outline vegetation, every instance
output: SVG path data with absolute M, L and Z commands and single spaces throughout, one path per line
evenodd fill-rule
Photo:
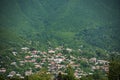
M 94 80 L 92 79 L 97 80 L 108 80 L 107 77 L 102 76 L 104 77 L 99 77 L 103 74 L 98 71 L 96 71 L 96 73 L 92 75 L 83 76 L 80 78 L 75 77 L 74 74 L 73 68 L 69 65 L 68 64 L 68 68 L 67 66 L 65 73 L 67 74 L 64 74 L 60 72 L 58 74 L 56 77 L 52 75 L 50 74 L 52 73 L 48 73 L 46 69 L 44 69 L 44 68 L 39 71 L 38 72 L 31 75 L 27 76 L 24 78 L 23 79 L 16 76 L 12 77 L 13 78 L 5 79 L 4 77 L 0 76 L 0 79 L 3 80 Z M 114 80 L 116 79 L 112 79 L 110 80 Z
M 29 80 L 53 80 L 50 78 L 52 78 L 50 73 L 49 75 L 45 69 L 42 69 L 42 70 L 38 72 L 35 74 L 31 75 L 26 78 Z
M 114 0 L 104 1 L 105 0 L 98 1 L 100 0 L 94 1 L 95 0 L 89 1 L 90 0 L 85 1 L 62 0 L 58 1 L 52 0 L 53 1 L 45 0 L 47 1 L 42 0 L 38 0 L 36 1 L 32 0 L 28 1 L 20 0 L 13 0 L 9 2 L 9 0 L 1 0 L 0 3 L 0 8 L 1 6 L 0 13 L 0 33 L 1 31 L 0 38 L 1 50 L 7 49 L 13 47 L 15 48 L 21 46 L 31 46 L 37 48 L 44 49 L 48 47 L 48 42 L 50 43 L 49 46 L 54 46 L 63 45 L 69 46 L 75 48 L 81 46 L 79 45 L 84 45 L 87 50 L 91 47 L 99 48 L 104 49 L 115 51 L 120 51 L 119 49 L 119 45 L 118 45 L 120 40 L 119 35 L 119 20 L 120 22 L 119 13 L 119 1 L 117 0 L 112 1 Z
M 109 69 L 109 73 L 108 74 L 109 80 L 119 80 L 120 78 L 120 64 L 119 59 L 120 61 L 120 56 L 117 52 L 116 54 L 111 54 L 110 62 L 109 66 L 110 65 Z
M 14 70 L 19 70 L 23 72 L 29 68 L 28 66 L 33 66 L 33 64 L 28 63 L 27 62 L 26 67 L 21 67 L 24 69 L 20 69 L 20 67 L 13 68 L 13 66 L 9 65 L 10 63 L 21 59 L 22 60 L 24 59 L 25 53 L 21 54 L 20 52 L 17 57 L 12 54 L 12 52 L 19 52 L 20 48 L 24 47 L 28 47 L 32 50 L 33 49 L 44 51 L 47 51 L 48 49 L 55 48 L 59 46 L 64 46 L 65 48 L 69 47 L 74 49 L 74 50 L 78 49 L 81 51 L 70 53 L 63 49 L 63 53 L 68 57 L 70 57 L 70 55 L 88 57 L 86 58 L 96 57 L 99 59 L 108 59 L 107 53 L 108 54 L 112 52 L 120 52 L 120 48 L 119 44 L 120 38 L 119 36 L 120 32 L 119 24 L 120 26 L 120 9 L 119 5 L 120 1 L 118 0 L 108 0 L 110 1 L 102 0 L 0 0 L 0 68 L 6 67 L 8 71 L 5 73 L 7 73 L 13 69 Z M 114 60 L 110 62 L 110 71 L 109 75 L 110 79 L 114 79 L 110 77 L 112 77 L 113 73 L 118 76 L 119 76 L 119 72 L 117 71 L 119 68 L 119 61 L 114 61 Z M 85 62 L 81 61 L 81 66 L 82 68 L 86 68 L 87 72 L 89 70 L 88 66 Z M 64 75 L 63 77 L 68 78 L 70 78 L 74 80 L 74 76 L 69 77 L 69 76 Z M 42 75 L 38 73 L 36 74 L 31 76 L 32 79 L 35 76 Z M 99 73 L 95 73 L 97 74 L 93 76 L 96 80 L 99 76 L 95 77 Z M 88 76 L 88 79 L 90 80 L 92 76 Z M 44 64 L 45 68 L 48 64 Z M 71 74 L 72 69 L 69 74 L 72 75 L 74 74 Z M 39 58 L 37 61 L 41 61 Z M 4 77 L 0 77 L 1 80 Z

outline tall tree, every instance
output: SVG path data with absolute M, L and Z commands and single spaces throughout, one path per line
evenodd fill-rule
M 51 78 L 52 78 L 50 73 L 49 75 L 45 69 L 43 69 L 41 70 L 37 73 L 29 76 L 28 79 L 29 80 L 51 80 Z
M 74 75 L 74 70 L 73 69 L 69 64 L 66 71 L 67 75 L 67 80 L 76 80 L 75 76 Z
M 112 54 L 110 60 L 109 68 L 109 72 L 108 76 L 109 80 L 120 80 L 120 61 L 119 63 L 120 59 L 120 55 L 118 54 Z

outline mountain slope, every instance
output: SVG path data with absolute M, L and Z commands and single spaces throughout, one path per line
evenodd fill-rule
M 120 15 L 120 11 L 119 0 L 112 0 L 108 1 L 100 0 L 62 0 L 57 1 L 55 0 L 10 0 L 12 1 L 6 0 L 1 0 L 0 5 L 0 27 L 1 33 L 0 37 L 1 45 L 1 49 L 3 49 L 8 46 L 12 47 L 17 44 L 19 44 L 16 46 L 31 46 L 27 44 L 27 41 L 39 41 L 40 45 L 37 46 L 40 47 L 47 46 L 48 42 L 50 42 L 53 44 L 50 46 L 57 46 L 63 44 L 63 43 L 70 47 L 82 45 L 86 44 L 92 46 L 98 47 L 102 49 L 115 50 L 119 51 L 119 39 L 120 41 L 119 35 Z M 3 41 L 6 40 L 5 42 Z M 12 43 L 15 42 L 14 44 Z

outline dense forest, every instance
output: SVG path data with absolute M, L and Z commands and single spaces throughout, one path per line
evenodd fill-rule
M 25 46 L 29 46 L 26 42 L 32 41 L 34 45 L 38 40 L 39 44 L 38 47 L 47 47 L 49 41 L 51 44 L 51 46 L 56 46 L 64 44 L 71 47 L 79 47 L 79 45 L 86 45 L 92 47 L 98 47 L 104 49 L 106 49 L 112 51 L 120 51 L 119 48 L 119 44 L 120 38 L 119 39 L 119 34 L 120 14 L 119 16 L 120 11 L 119 0 L 109 0 L 111 1 L 98 0 L 94 1 L 94 0 L 89 1 L 89 0 L 84 1 L 82 0 L 74 0 L 76 1 L 70 0 L 62 0 L 58 1 L 54 0 L 48 1 L 50 0 L 35 0 L 37 1 L 29 0 L 25 0 L 27 1 L 21 0 L 11 0 L 13 1 L 5 0 L 1 0 L 0 3 L 0 33 L 1 31 L 0 38 L 1 50 L 2 50 L 8 47 Z

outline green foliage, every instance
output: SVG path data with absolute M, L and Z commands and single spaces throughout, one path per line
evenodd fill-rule
M 95 70 L 94 74 L 92 75 L 83 76 L 79 79 L 82 80 L 108 80 L 108 79 L 103 72 L 99 70 Z
M 68 76 L 68 80 L 74 80 L 75 76 L 74 75 L 74 71 L 71 66 L 68 66 L 67 70 L 66 71 L 67 75 L 68 74 L 67 78 Z
M 52 80 L 52 77 L 50 73 L 49 75 L 45 69 L 43 69 L 41 70 L 35 74 L 28 76 L 28 80 Z
M 28 1 L 30 0 L 23 1 L 25 0 L 13 0 L 9 2 L 8 0 L 1 0 L 0 7 L 1 7 L 0 11 L 0 18 L 1 16 L 0 23 L 0 33 L 1 31 L 0 38 L 1 36 L 0 41 L 2 45 L 0 46 L 2 49 L 13 46 L 17 47 L 20 46 L 25 46 L 23 45 L 30 46 L 27 41 L 39 41 L 39 43 L 34 43 L 32 46 L 43 49 L 47 47 L 47 41 L 52 42 L 51 46 L 57 46 L 63 44 L 63 43 L 75 48 L 82 44 L 87 44 L 87 46 L 89 45 L 97 47 L 104 49 L 115 50 L 119 50 L 119 45 L 118 45 L 120 38 L 118 37 L 119 33 L 119 19 L 120 21 L 119 14 L 120 12 L 118 6 L 118 2 L 117 0 L 103 1 L 105 0 L 99 1 L 100 0 L 94 1 L 95 0 L 89 1 L 90 0 L 85 1 L 81 1 L 75 0 L 76 1 L 70 0 L 62 0 L 58 1 L 52 0 L 53 1 L 46 0 L 48 1 L 41 0 L 33 1 L 35 0 Z
M 61 71 L 56 78 L 58 80 L 78 80 L 74 75 L 74 71 L 72 67 L 69 65 L 66 70 L 66 74 L 62 74 Z
M 5 80 L 4 76 L 0 74 L 0 80 Z
M 65 78 L 68 80 L 77 80 L 75 76 L 74 75 L 74 70 L 73 69 L 69 64 L 66 70 L 67 75 L 66 76 Z
M 81 78 L 79 79 L 82 80 L 93 80 L 93 77 L 89 75 L 88 76 L 84 76 Z
M 120 79 L 120 61 L 119 63 L 120 59 L 120 55 L 118 54 L 114 55 L 116 54 L 111 55 L 110 63 L 109 66 L 110 66 L 109 69 L 109 73 L 108 74 L 109 80 L 115 80 Z
M 88 58 L 96 56 L 101 57 L 105 56 L 106 53 L 104 53 L 105 50 L 112 51 L 120 51 L 119 43 L 120 39 L 119 35 L 120 33 L 119 29 L 120 21 L 120 17 L 119 0 L 108 0 L 110 1 L 102 0 L 50 0 L 1 0 L 0 3 L 0 61 L 4 61 L 1 63 L 2 67 L 10 68 L 8 67 L 10 63 L 17 60 L 17 58 L 22 58 L 22 56 L 20 56 L 16 58 L 10 53 L 14 50 L 6 51 L 12 48 L 18 49 L 18 47 L 20 48 L 26 46 L 32 48 L 40 49 L 43 50 L 47 50 L 49 46 L 50 47 L 56 47 L 62 45 L 73 48 L 74 49 L 79 48 L 84 51 L 82 52 L 74 53 L 72 54 L 76 54 L 79 56 L 87 56 Z M 25 64 L 28 66 L 33 66 L 33 64 Z M 89 66 L 83 63 L 82 63 L 85 67 Z M 67 54 L 68 52 L 64 50 L 63 52 Z M 26 70 L 29 67 L 25 67 Z M 83 47 L 79 46 L 83 45 Z M 117 64 L 116 61 L 115 64 Z M 94 51 L 97 50 L 96 52 Z M 41 60 L 36 60 L 39 61 Z
M 100 80 L 101 76 L 100 78 L 101 74 L 100 76 L 100 71 L 96 70 L 94 73 L 93 78 L 96 80 Z
M 15 76 L 9 79 L 7 80 L 24 80 L 24 79 L 17 77 L 19 76 Z

